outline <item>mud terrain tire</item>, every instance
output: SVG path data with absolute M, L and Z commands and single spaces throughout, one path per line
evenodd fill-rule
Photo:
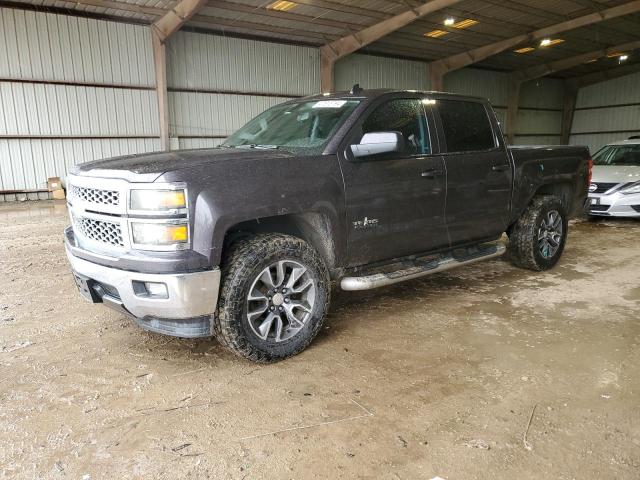
M 508 250 L 510 259 L 516 266 L 536 271 L 548 270 L 556 265 L 564 250 L 568 228 L 567 214 L 562 202 L 558 197 L 551 195 L 545 195 L 535 197 L 509 232 L 509 245 Z
M 230 247 L 222 266 L 222 280 L 217 313 L 213 322 L 213 333 L 217 340 L 230 351 L 254 362 L 269 363 L 285 359 L 299 353 L 309 345 L 321 329 L 330 300 L 330 281 L 328 271 L 322 259 L 308 243 L 296 237 L 280 234 L 261 234 L 237 241 Z M 294 289 L 302 287 L 301 281 L 307 282 L 311 281 L 314 289 L 312 301 L 299 303 L 310 307 L 308 312 L 294 310 Z M 252 298 L 264 295 L 267 309 L 263 315 L 268 319 L 257 325 L 251 319 L 253 311 L 262 309 L 263 300 L 250 300 L 249 293 Z M 289 281 L 294 281 L 294 268 L 298 273 L 305 269 L 303 277 L 294 284 L 298 287 L 284 288 Z M 290 311 L 303 318 L 303 322 L 297 323 L 289 319 Z M 268 323 L 269 310 L 274 310 L 281 320 L 270 317 L 274 326 Z M 285 273 L 280 281 L 279 264 Z M 267 294 L 267 284 L 275 286 Z M 260 326 L 266 330 L 266 334 L 260 330 Z M 284 311 L 287 306 L 292 309 Z M 258 285 L 263 291 L 257 290 Z

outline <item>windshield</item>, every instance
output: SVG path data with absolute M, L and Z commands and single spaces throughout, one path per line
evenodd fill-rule
M 308 154 L 321 153 L 333 134 L 359 103 L 359 100 L 333 99 L 309 101 L 280 105 L 270 108 L 252 120 L 229 137 L 222 145 L 223 147 L 246 148 L 281 148 L 289 150 L 300 150 Z
M 613 145 L 605 146 L 593 156 L 594 164 L 599 165 L 635 166 L 640 166 L 640 144 L 631 144 L 627 145 Z

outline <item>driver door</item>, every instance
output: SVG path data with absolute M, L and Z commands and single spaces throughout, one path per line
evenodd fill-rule
M 437 140 L 431 110 L 426 110 L 421 98 L 387 98 L 369 108 L 348 139 L 348 144 L 341 159 L 345 189 L 349 263 L 353 266 L 422 252 L 446 245 L 447 239 L 445 220 L 446 172 L 442 156 L 433 153 Z M 403 144 L 396 152 L 372 155 L 355 158 L 349 145 L 359 143 L 365 133 L 396 132 L 402 134 Z

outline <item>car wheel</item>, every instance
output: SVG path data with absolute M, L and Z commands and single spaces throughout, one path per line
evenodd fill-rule
M 559 198 L 555 196 L 546 195 L 535 197 L 522 215 L 514 225 L 509 234 L 509 251 L 512 262 L 517 266 L 537 271 L 550 269 L 557 263 L 563 252 L 567 236 L 568 224 L 564 206 Z
M 320 330 L 329 304 L 330 294 L 330 282 L 327 268 L 317 252 L 306 242 L 296 237 L 279 234 L 255 235 L 236 242 L 231 248 L 223 264 L 223 276 L 217 313 L 213 323 L 214 334 L 221 344 L 236 354 L 256 362 L 267 363 L 284 359 L 297 354 L 308 346 Z

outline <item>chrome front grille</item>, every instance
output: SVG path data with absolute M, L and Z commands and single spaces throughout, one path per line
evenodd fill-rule
M 74 217 L 74 229 L 88 239 L 94 241 L 117 247 L 125 247 L 123 232 L 120 224 L 106 221 L 83 217 Z
M 129 196 L 132 189 L 165 190 L 186 189 L 186 185 L 180 184 L 155 183 L 152 179 L 141 176 L 134 176 L 140 182 L 131 182 L 123 178 L 106 178 L 90 175 L 77 175 L 72 173 L 66 178 L 68 197 L 67 204 L 76 242 L 78 248 L 104 256 L 117 258 L 133 250 L 148 250 L 167 251 L 188 247 L 187 243 L 165 246 L 134 245 L 131 227 L 133 221 L 145 219 L 145 223 L 173 223 L 178 220 L 171 218 L 165 218 L 163 212 L 149 211 L 138 211 L 130 209 L 128 203 Z M 188 218 L 186 208 L 183 213 L 184 221 Z M 163 218 L 157 218 L 162 214 Z
M 78 198 L 87 203 L 99 205 L 108 205 L 115 206 L 119 205 L 120 195 L 119 191 L 113 190 L 107 190 L 84 187 L 73 185 L 71 187 L 73 197 Z
M 593 188 L 593 190 L 590 189 L 590 193 L 602 194 L 612 189 L 618 185 L 618 183 L 599 183 L 601 182 L 595 183 L 591 183 L 591 188 Z

